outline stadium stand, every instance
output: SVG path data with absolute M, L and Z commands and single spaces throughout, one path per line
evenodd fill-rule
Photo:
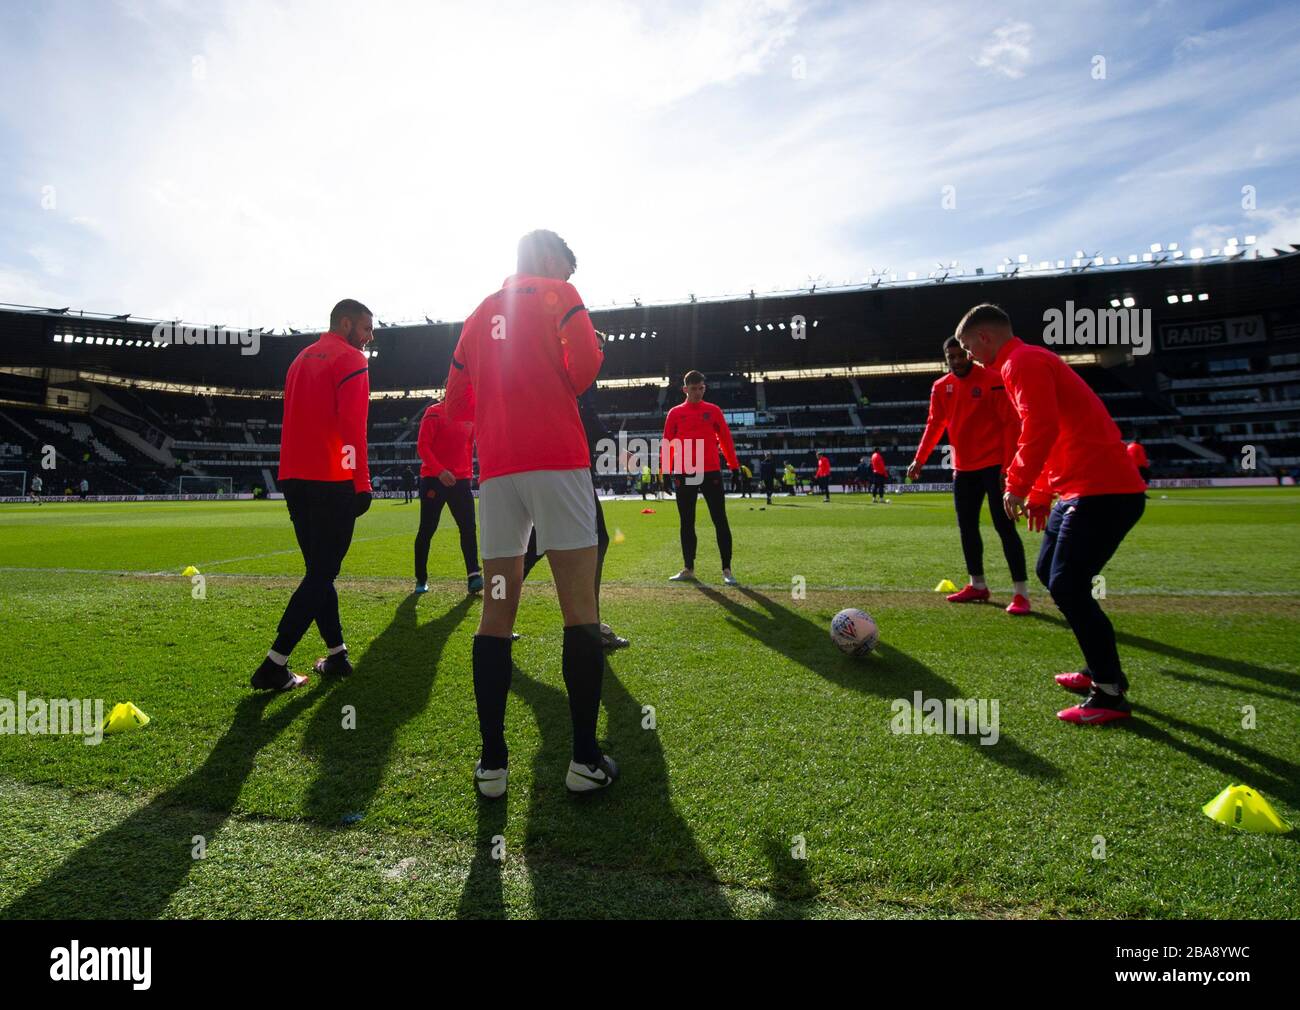
M 764 451 L 807 474 L 819 450 L 830 454 L 834 483 L 847 482 L 860 457 L 879 445 L 898 475 L 911 459 L 925 422 L 929 390 L 941 370 L 940 344 L 967 307 L 990 300 L 1009 310 L 1022 338 L 1042 343 L 1037 321 L 1047 308 L 1071 303 L 1104 311 L 1125 299 L 1150 312 L 1150 354 L 1123 347 L 1057 346 L 1107 405 L 1126 437 L 1144 442 L 1157 478 L 1295 474 L 1300 464 L 1300 258 L 1295 251 L 1271 257 L 1242 257 L 1005 277 L 714 300 L 662 306 L 593 310 L 595 324 L 611 336 L 595 402 L 613 430 L 648 439 L 660 435 L 665 411 L 679 400 L 680 375 L 695 366 L 708 374 L 710 399 L 724 409 L 742 459 L 754 468 Z M 88 479 L 95 494 L 175 494 L 182 474 L 230 478 L 234 492 L 275 491 L 281 415 L 279 385 L 291 359 L 312 337 L 265 335 L 256 359 L 228 346 L 154 346 L 149 323 L 11 305 L 0 309 L 0 462 L 5 469 L 36 472 L 45 445 L 55 449 L 58 491 Z M 419 467 L 415 444 L 419 420 L 444 379 L 458 323 L 381 327 L 371 350 L 370 456 L 375 477 L 396 490 L 406 469 Z M 797 314 L 810 321 L 802 339 L 779 324 Z M 945 480 L 935 452 L 922 479 Z M 627 482 L 605 479 L 611 490 Z

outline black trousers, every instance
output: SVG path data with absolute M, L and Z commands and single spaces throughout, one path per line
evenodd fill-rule
M 1125 689 L 1128 685 L 1121 668 L 1113 627 L 1094 596 L 1092 581 L 1113 555 L 1122 541 L 1144 513 L 1146 495 L 1132 494 L 1086 496 L 1057 503 L 1049 517 L 1036 567 L 1038 578 L 1045 585 L 1075 634 L 1086 664 L 1086 670 L 1095 681 Z
M 830 485 L 830 477 L 827 476 L 817 478 L 817 485 L 823 493 L 826 501 L 830 499 L 830 493 L 829 489 Z
M 685 476 L 675 476 L 676 498 L 680 523 L 680 535 L 685 568 L 694 568 L 697 545 L 695 526 L 696 505 L 699 495 L 703 495 L 713 523 L 723 569 L 731 568 L 732 537 L 725 511 L 725 495 L 720 471 L 714 471 L 703 474 L 702 484 L 689 484 Z
M 1001 540 L 1003 550 L 1013 581 L 1022 582 L 1028 579 L 1025 552 L 1014 521 L 1007 517 L 1002 501 L 1003 487 L 1003 474 L 1000 465 L 982 469 L 955 472 L 953 493 L 962 546 L 967 572 L 972 575 L 983 575 L 983 542 L 979 527 L 982 509 L 987 497 L 994 527 Z
M 885 492 L 887 477 L 882 475 L 873 473 L 871 479 L 870 490 L 873 497 L 883 498 Z
M 760 479 L 764 489 L 766 498 L 766 503 L 770 505 L 772 496 L 777 490 L 777 482 L 775 476 L 769 476 Z
M 415 574 L 417 582 L 422 584 L 427 581 L 427 562 L 431 540 L 437 529 L 444 505 L 449 508 L 459 530 L 461 548 L 467 575 L 481 570 L 478 562 L 474 502 L 468 478 L 458 480 L 450 487 L 444 486 L 437 477 L 421 477 L 420 482 L 420 520 L 414 547 Z
M 284 655 L 290 654 L 314 621 L 327 647 L 333 648 L 343 644 L 338 598 L 334 583 L 350 545 L 355 523 L 355 491 L 351 481 L 334 482 L 287 479 L 279 482 L 305 563 L 305 575 L 290 598 L 279 624 L 273 650 Z

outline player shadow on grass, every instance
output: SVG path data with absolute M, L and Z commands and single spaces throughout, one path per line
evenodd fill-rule
M 303 689 L 284 701 L 265 719 L 263 714 L 277 696 L 264 694 L 247 695 L 237 704 L 234 720 L 199 767 L 144 806 L 75 851 L 55 870 L 0 911 L 0 919 L 75 918 L 153 919 L 163 913 L 198 861 L 192 856 L 193 836 L 202 836 L 208 851 L 231 814 L 260 751 L 315 702 L 322 701 L 323 691 Z
M 1223 689 L 1239 694 L 1247 694 L 1252 697 L 1265 697 L 1292 704 L 1300 703 L 1300 678 L 1295 678 L 1298 685 L 1291 694 L 1255 686 L 1246 687 L 1229 681 L 1167 668 L 1159 670 L 1159 674 L 1184 683 Z
M 699 583 L 695 588 L 727 611 L 729 622 L 771 651 L 845 689 L 891 700 L 902 698 L 911 702 L 912 693 L 919 690 L 926 699 L 954 699 L 962 697 L 957 687 L 914 658 L 895 647 L 884 643 L 874 650 L 893 677 L 864 676 L 860 662 L 831 650 L 826 629 L 803 615 L 754 590 L 742 587 L 737 591 L 763 608 L 762 612 L 743 605 L 730 596 Z M 1056 780 L 1062 774 L 1054 764 L 1018 745 L 1004 730 L 995 745 L 982 745 L 978 734 L 951 735 L 952 739 L 972 748 L 974 752 L 1023 775 L 1045 780 Z M 810 661 L 808 656 L 817 656 L 817 662 Z
M 303 802 L 306 815 L 325 824 L 336 825 L 344 818 L 365 813 L 381 786 L 401 727 L 424 712 L 428 706 L 442 648 L 461 624 L 476 599 L 467 595 L 440 616 L 421 625 L 417 623 L 417 596 L 411 593 L 400 603 L 390 624 L 367 646 L 352 675 L 340 683 L 333 692 L 330 705 L 319 706 L 304 736 L 303 751 L 316 759 L 317 770 Z M 354 729 L 343 729 L 343 706 L 353 706 L 356 720 Z
M 1204 727 L 1186 721 L 1133 701 L 1134 719 L 1124 721 L 1123 726 L 1137 735 L 1163 744 L 1179 751 L 1220 772 L 1234 783 L 1243 783 L 1286 800 L 1293 807 L 1300 808 L 1300 766 Z M 1156 725 L 1153 720 L 1164 723 L 1168 728 L 1199 737 L 1207 746 L 1201 746 L 1178 737 L 1166 729 Z M 1300 832 L 1292 832 L 1293 840 L 1300 840 Z M 1234 756 L 1225 755 L 1220 751 L 1230 751 Z
M 1238 782 L 1248 783 L 1285 799 L 1293 806 L 1300 807 L 1300 766 L 1204 727 L 1175 717 L 1130 699 L 1136 719 L 1122 721 L 1121 726 L 1143 737 L 1157 741 L 1182 752 Z M 1295 690 L 1296 675 L 1256 664 L 1196 652 L 1116 629 L 1117 642 L 1123 647 L 1134 648 L 1253 681 Z M 1286 702 L 1300 700 L 1293 695 L 1244 686 L 1174 670 L 1161 670 L 1163 674 L 1185 682 L 1199 683 L 1231 690 L 1257 693 Z M 1230 757 L 1181 739 L 1151 723 L 1153 718 L 1173 728 L 1201 738 L 1211 748 L 1233 752 L 1237 757 Z M 1036 613 L 1040 620 L 1068 629 L 1068 623 L 1061 617 Z M 1257 767 L 1250 767 L 1244 761 L 1252 761 Z M 1300 832 L 1291 835 L 1300 841 Z
M 1127 647 L 1142 650 L 1205 669 L 1209 669 L 1280 688 L 1300 695 L 1300 684 L 1295 673 L 1279 670 L 1240 660 L 1191 651 L 1170 643 L 1158 641 L 1115 628 L 1116 639 L 1121 648 Z M 1068 623 L 1061 616 L 1034 611 L 1031 616 L 1039 620 L 1070 630 Z M 1300 700 L 1294 697 L 1287 700 Z
M 523 843 L 507 838 L 507 853 L 523 851 L 531 885 L 533 918 L 728 918 L 732 915 L 714 871 L 697 847 L 692 832 L 672 804 L 667 767 L 658 733 L 642 728 L 642 708 L 607 663 L 603 683 L 608 748 L 625 775 L 606 793 L 575 797 L 566 790 L 563 778 L 571 756 L 571 721 L 566 691 L 513 667 L 511 692 L 527 704 L 538 724 L 540 741 L 533 763 Z M 459 906 L 460 918 L 504 918 L 502 863 L 491 858 L 492 837 L 505 832 L 505 803 L 480 800 L 475 855 Z

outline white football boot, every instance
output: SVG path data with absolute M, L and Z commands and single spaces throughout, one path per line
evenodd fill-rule
M 599 763 L 595 765 L 587 765 L 571 761 L 566 777 L 565 783 L 568 790 L 573 793 L 585 793 L 607 788 L 615 782 L 620 774 L 613 758 L 606 754 L 601 756 Z

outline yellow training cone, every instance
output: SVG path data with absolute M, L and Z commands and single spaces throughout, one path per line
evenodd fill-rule
M 127 702 L 115 705 L 108 716 L 103 729 L 104 733 L 115 733 L 141 728 L 151 722 L 150 717 L 132 703 Z
M 950 593 L 958 591 L 958 587 L 949 580 L 945 578 L 935 587 L 934 592 L 946 592 Z
M 616 544 L 620 544 L 624 542 L 626 538 L 624 533 L 620 529 L 616 529 L 613 538 L 613 542 Z
M 1220 823 L 1243 830 L 1256 833 L 1285 833 L 1291 831 L 1291 826 L 1282 820 L 1262 795 L 1245 785 L 1230 785 L 1202 808 L 1207 816 Z
M 189 577 L 200 573 L 195 566 L 191 565 L 185 568 L 181 574 L 184 576 Z

